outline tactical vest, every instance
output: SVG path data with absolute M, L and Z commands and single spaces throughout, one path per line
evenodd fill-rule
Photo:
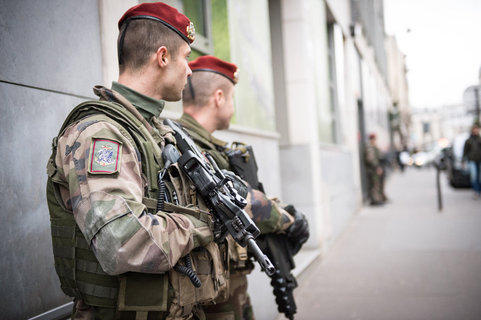
M 66 208 L 60 195 L 59 185 L 67 185 L 60 177 L 55 164 L 58 139 L 69 125 L 85 119 L 105 121 L 118 127 L 138 150 L 142 160 L 142 172 L 146 177 L 147 185 L 143 202 L 151 213 L 155 213 L 158 191 L 158 173 L 162 166 L 160 146 L 164 144 L 164 133 L 155 128 L 150 133 L 142 122 L 123 106 L 115 102 L 99 101 L 87 101 L 75 107 L 63 124 L 59 136 L 53 139 L 52 154 L 47 165 L 48 180 L 47 185 L 47 199 L 50 215 L 52 240 L 55 268 L 60 280 L 62 290 L 67 295 L 84 301 L 87 305 L 105 308 L 116 308 L 120 311 L 136 311 L 137 317 L 146 319 L 150 311 L 170 312 L 172 320 L 190 314 L 197 304 L 208 304 L 220 297 L 225 300 L 228 296 L 228 262 L 226 250 L 212 242 L 204 248 L 198 248 L 191 252 L 194 266 L 202 283 L 201 288 L 194 288 L 187 277 L 172 270 L 163 274 L 144 274 L 131 272 L 118 276 L 111 276 L 104 272 L 76 223 L 72 212 Z M 167 189 L 176 191 L 180 196 L 180 205 L 166 204 L 166 208 L 177 213 L 186 213 L 197 217 L 202 220 L 209 219 L 207 212 L 191 205 L 204 205 L 196 196 L 188 181 L 181 176 L 178 169 L 174 166 L 169 171 L 172 181 Z

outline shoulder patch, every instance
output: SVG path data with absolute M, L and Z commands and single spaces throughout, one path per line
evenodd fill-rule
M 89 174 L 113 174 L 119 172 L 121 160 L 121 153 L 122 143 L 114 140 L 102 138 L 92 138 L 89 158 L 88 169 Z

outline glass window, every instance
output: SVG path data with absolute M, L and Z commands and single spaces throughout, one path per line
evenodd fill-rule
M 236 86 L 235 97 L 235 115 L 232 122 L 241 126 L 270 131 L 275 131 L 275 118 L 270 39 L 268 1 L 228 1 L 229 32 L 231 36 L 231 61 L 239 67 L 239 81 Z
M 329 74 L 330 117 L 330 126 L 331 130 L 330 135 L 330 142 L 338 142 L 338 127 L 337 114 L 339 102 L 338 99 L 338 83 L 337 60 L 336 49 L 335 24 L 330 22 L 327 29 L 328 33 L 328 52 Z
M 192 45 L 193 48 L 201 54 L 213 54 L 211 18 L 211 0 L 182 0 L 184 14 L 188 16 L 193 23 L 195 27 L 196 33 L 196 39 Z
M 205 37 L 207 36 L 207 30 L 206 26 L 207 24 L 205 12 L 206 6 L 206 0 L 183 0 L 184 13 L 188 16 L 190 20 L 194 23 L 196 31 L 196 35 L 201 35 Z
M 211 17 L 212 4 L 210 0 L 177 0 L 175 1 L 167 1 L 166 3 L 175 7 L 186 15 L 193 23 L 195 28 L 196 34 L 195 40 L 192 45 L 192 51 L 190 57 L 191 61 L 202 55 L 210 54 L 214 54 L 214 50 L 212 38 Z M 176 102 L 168 102 L 164 105 L 166 110 L 171 112 L 182 113 L 182 101 Z

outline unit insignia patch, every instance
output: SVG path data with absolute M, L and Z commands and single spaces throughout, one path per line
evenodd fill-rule
M 112 174 L 118 172 L 120 167 L 121 143 L 113 140 L 106 139 L 102 139 L 92 138 L 91 153 L 89 163 L 88 172 L 94 174 Z

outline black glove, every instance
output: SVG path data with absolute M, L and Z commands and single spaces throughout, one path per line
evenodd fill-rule
M 291 249 L 294 255 L 299 251 L 304 243 L 308 240 L 309 236 L 309 226 L 306 218 L 304 214 L 299 211 L 297 211 L 293 205 L 287 205 L 284 209 L 290 214 L 294 217 L 294 221 L 292 225 L 286 230 L 288 239 L 291 246 Z

